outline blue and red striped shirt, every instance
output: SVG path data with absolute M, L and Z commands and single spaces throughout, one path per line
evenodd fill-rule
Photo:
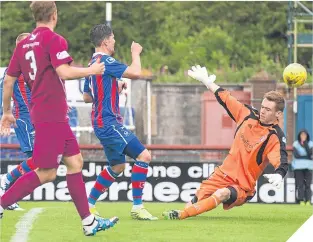
M 127 67 L 128 66 L 116 60 L 112 57 L 104 53 L 99 52 L 94 54 L 91 60 L 90 64 L 94 63 L 98 58 L 101 58 L 100 61 L 105 63 L 105 71 L 103 75 L 93 75 L 85 79 L 84 92 L 88 93 L 93 99 L 92 114 L 91 112 L 92 119 L 92 123 L 93 127 L 99 127 L 99 128 L 110 125 L 117 122 L 121 124 L 123 120 L 121 114 L 120 116 L 119 104 L 118 81 L 116 80 L 121 78 Z
M 13 108 L 13 113 L 16 119 L 17 119 L 24 116 L 29 116 L 31 95 L 31 92 L 27 84 L 25 83 L 23 75 L 21 74 L 17 80 L 15 81 L 13 89 L 13 97 L 12 95 L 14 105 Z M 0 95 L 1 101 L 2 103 L 3 87 L 3 83 L 4 77 L 6 73 L 6 69 L 3 77 L 0 81 L 0 88 L 1 90 Z

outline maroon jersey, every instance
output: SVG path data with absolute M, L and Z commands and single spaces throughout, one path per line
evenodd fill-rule
M 19 43 L 16 48 L 11 59 L 7 72 L 8 75 L 14 77 L 19 77 L 21 73 L 24 75 L 25 82 L 28 83 L 32 90 L 31 101 L 31 118 L 33 123 L 46 122 L 66 122 L 68 118 L 67 113 L 68 108 L 67 104 L 65 86 L 64 80 L 59 77 L 55 69 L 59 66 L 63 64 L 69 63 L 73 60 L 67 51 L 68 49 L 67 41 L 61 36 L 52 31 L 46 27 L 38 27 L 26 38 Z

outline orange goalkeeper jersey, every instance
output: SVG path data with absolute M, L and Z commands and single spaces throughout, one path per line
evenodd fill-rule
M 288 168 L 286 146 L 286 139 L 283 132 L 276 122 L 268 125 L 260 123 L 258 111 L 251 107 L 252 106 L 242 104 L 227 91 L 221 88 L 219 88 L 215 93 L 218 102 L 224 107 L 231 118 L 236 122 L 237 126 L 233 143 L 229 152 L 222 165 L 219 167 L 223 173 L 227 175 L 235 181 L 243 189 L 247 191 L 253 191 L 256 184 L 256 181 L 263 172 L 266 166 L 270 163 L 275 167 L 275 173 L 281 174 L 283 178 L 286 175 Z

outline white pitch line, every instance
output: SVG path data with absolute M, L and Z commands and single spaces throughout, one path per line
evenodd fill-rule
M 312 237 L 313 219 L 313 214 L 295 233 L 289 238 L 287 242 L 300 242 L 298 241 L 305 242 L 310 242 L 312 241 Z
M 10 242 L 27 242 L 28 238 L 28 235 L 32 228 L 32 226 L 34 222 L 37 217 L 43 210 L 43 208 L 33 208 L 22 217 L 15 226 L 16 228 L 16 232 L 12 238 L 11 238 Z

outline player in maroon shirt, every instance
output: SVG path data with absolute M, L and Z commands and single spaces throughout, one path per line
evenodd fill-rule
M 67 42 L 64 38 L 53 31 L 57 23 L 57 9 L 54 2 L 46 1 L 41 2 L 35 1 L 30 6 L 37 26 L 30 35 L 18 44 L 13 54 L 4 80 L 3 95 L 3 114 L 0 125 L 1 135 L 9 135 L 11 125 L 15 125 L 15 120 L 10 105 L 13 87 L 16 78 L 23 74 L 26 82 L 32 86 L 31 109 L 30 113 L 36 132 L 33 155 L 33 160 L 38 169 L 30 172 L 18 179 L 14 185 L 1 197 L 0 206 L 0 217 L 2 217 L 3 209 L 29 195 L 34 189 L 43 184 L 55 180 L 58 166 L 62 158 L 64 163 L 67 167 L 67 174 L 66 178 L 69 191 L 81 218 L 85 235 L 94 235 L 97 231 L 109 229 L 117 222 L 118 218 L 104 219 L 90 214 L 86 194 L 86 190 L 82 175 L 83 159 L 76 139 L 68 124 L 66 95 L 64 81 L 92 75 L 102 74 L 104 70 L 104 63 L 99 63 L 99 61 L 87 68 L 78 68 L 70 65 L 73 60 L 67 51 L 68 47 Z

